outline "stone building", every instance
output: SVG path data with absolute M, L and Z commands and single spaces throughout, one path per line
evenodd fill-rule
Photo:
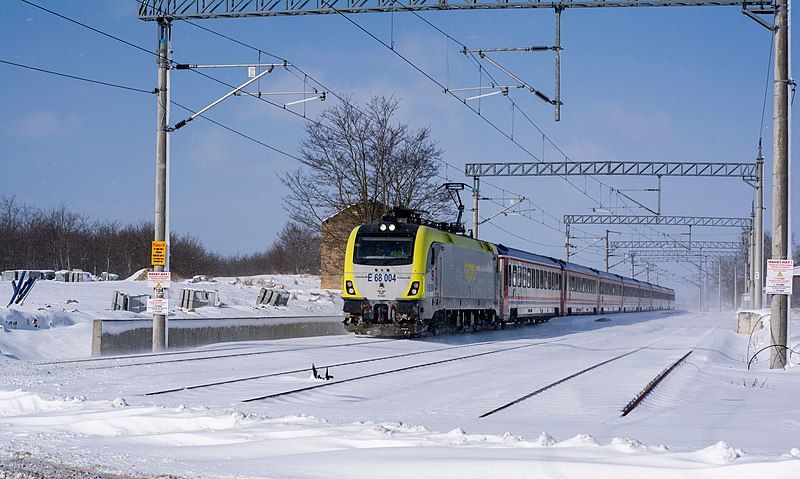
M 388 209 L 383 204 L 375 202 L 353 204 L 322 221 L 321 234 L 321 288 L 326 289 L 341 289 L 342 274 L 344 266 L 344 257 L 350 232 L 358 225 L 374 221 L 382 217 Z

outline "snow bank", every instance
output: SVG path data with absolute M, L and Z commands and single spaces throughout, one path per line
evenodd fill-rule
M 128 464 L 151 473 L 192 471 L 192 477 L 225 477 L 239 474 L 255 477 L 454 477 L 580 477 L 584 476 L 625 478 L 694 477 L 743 478 L 769 474 L 773 479 L 795 477 L 800 470 L 800 452 L 769 460 L 750 458 L 742 451 L 721 442 L 697 451 L 673 453 L 660 446 L 646 446 L 631 438 L 616 438 L 609 444 L 600 444 L 591 436 L 583 434 L 558 442 L 545 432 L 533 442 L 512 434 L 494 435 L 469 434 L 460 427 L 446 433 L 430 431 L 424 426 L 393 422 L 358 421 L 339 425 L 305 415 L 272 418 L 233 411 L 213 413 L 203 407 L 130 407 L 122 397 L 112 401 L 87 401 L 80 398 L 45 399 L 35 394 L 18 390 L 0 392 L 0 446 L 0 451 L 11 453 L 31 446 L 25 439 L 31 431 L 37 434 L 29 439 L 46 449 L 52 437 L 67 434 L 73 451 L 87 451 L 101 443 L 110 451 L 127 451 L 123 455 L 92 451 L 92 460 L 119 468 Z M 133 461 L 131 455 L 146 459 Z

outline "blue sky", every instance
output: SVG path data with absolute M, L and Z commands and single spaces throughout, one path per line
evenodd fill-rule
M 563 14 L 562 121 L 555 124 L 551 108 L 529 94 L 512 92 L 515 100 L 572 160 L 610 160 L 753 161 L 756 151 L 770 39 L 767 31 L 742 15 L 737 7 L 569 10 Z M 70 208 L 96 218 L 135 222 L 152 218 L 154 189 L 155 101 L 154 96 L 112 89 L 0 65 L 0 83 L 4 92 L 0 114 L 0 192 L 46 208 L 64 201 Z M 402 97 L 401 119 L 417 126 L 430 125 L 448 161 L 460 170 L 446 169 L 449 179 L 463 181 L 462 164 L 477 161 L 532 161 L 517 147 L 485 124 L 482 120 L 339 15 L 202 21 L 202 25 L 286 58 L 337 92 L 363 100 L 373 93 Z M 298 163 L 199 119 L 172 136 L 172 229 L 195 234 L 211 248 L 226 253 L 247 253 L 269 246 L 286 219 L 280 202 L 285 193 L 277 173 L 296 169 Z M 2 59 L 145 89 L 156 86 L 155 57 L 18 2 L 0 2 Z M 422 16 L 472 48 L 552 44 L 554 15 L 545 10 L 424 12 Z M 478 69 L 439 33 L 411 14 L 393 15 L 395 48 L 442 82 L 454 87 L 475 85 Z M 740 180 L 665 178 L 662 210 L 664 214 L 730 216 L 749 216 L 753 190 Z M 305 131 L 302 119 L 251 98 L 236 97 L 212 111 L 209 116 L 273 146 L 295 154 Z M 558 178 L 493 178 L 489 182 L 528 197 L 553 216 L 591 212 L 594 202 L 581 192 L 614 207 L 609 191 L 591 179 L 573 178 L 577 190 Z M 136 1 L 113 2 L 41 2 L 45 6 L 152 50 L 156 45 L 156 26 L 137 19 Z M 555 228 L 521 217 L 501 217 L 482 227 L 483 238 L 555 256 L 563 255 L 563 228 L 540 210 L 530 214 Z M 174 59 L 188 63 L 248 63 L 259 59 L 253 51 L 178 21 L 173 30 Z M 513 53 L 497 57 L 548 95 L 553 91 L 553 59 L 550 53 Z M 226 92 L 226 88 L 188 72 L 172 72 L 172 99 L 197 109 Z M 552 147 L 543 148 L 541 135 L 515 115 L 515 138 L 544 160 L 562 160 Z M 482 113 L 506 128 L 512 121 L 508 103 L 499 96 L 482 101 Z M 303 89 L 302 81 L 278 69 L 261 82 L 262 91 Z M 389 40 L 391 15 L 363 14 L 350 17 L 380 37 Z M 620 189 L 653 188 L 656 179 L 599 178 Z M 695 239 L 738 240 L 739 230 L 695 229 Z M 771 179 L 771 83 L 764 133 L 767 174 Z M 620 228 L 622 238 L 660 237 L 650 228 Z M 600 249 L 589 248 L 578 254 L 582 262 L 595 266 L 603 264 Z M 247 79 L 245 70 L 212 71 L 219 78 L 237 84 Z M 602 235 L 602 227 L 581 227 L 586 237 Z M 307 114 L 313 117 L 326 103 L 308 103 Z M 500 190 L 485 186 L 486 196 L 502 197 Z M 654 205 L 653 194 L 631 193 Z M 498 226 L 543 246 L 511 236 L 492 225 Z M 185 116 L 173 108 L 171 124 Z M 484 210 L 487 216 L 499 208 L 487 203 Z M 579 249 L 596 240 L 578 240 Z M 685 229 L 660 228 L 675 235 Z

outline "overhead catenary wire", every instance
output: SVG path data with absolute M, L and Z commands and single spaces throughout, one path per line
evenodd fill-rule
M 416 11 L 398 1 L 398 4 L 428 25 L 440 33 L 460 46 L 462 50 L 477 64 L 481 71 L 482 65 L 471 49 L 465 44 L 452 36 L 422 16 Z M 515 103 L 512 98 L 505 96 L 511 104 L 512 112 L 512 132 L 511 137 L 513 140 L 513 128 L 514 110 L 519 109 L 522 116 L 542 135 L 543 143 L 545 139 L 552 146 L 568 161 L 573 161 L 530 117 L 528 114 Z M 585 187 L 583 191 L 565 176 L 560 177 L 578 191 L 597 204 L 602 207 L 602 202 L 594 199 L 587 192 Z M 600 185 L 610 188 L 612 187 L 593 176 L 590 177 Z M 643 236 L 645 235 L 631 225 L 626 225 L 636 233 Z M 496 83 L 497 81 L 488 70 L 487 74 L 492 81 Z M 649 229 L 656 233 L 660 233 L 659 231 L 648 225 Z M 364 30 L 361 26 L 348 18 L 349 21 Z M 347 17 L 345 14 L 337 10 L 337 13 Z M 449 77 L 449 57 L 448 59 L 448 79 Z M 623 207 L 630 210 L 626 203 Z M 577 228 L 572 228 L 578 231 L 582 231 Z M 543 154 L 544 152 L 544 143 L 543 145 Z M 533 157 L 538 161 L 542 161 Z
M 8 61 L 0 59 L 0 63 L 27 69 L 38 72 L 71 79 L 113 88 L 126 90 L 151 95 L 157 93 L 155 90 L 148 90 L 131 86 L 108 82 L 61 72 Z M 253 142 L 259 145 L 298 161 L 302 162 L 301 158 L 264 142 L 215 120 L 205 115 L 198 116 L 228 131 Z M 175 101 L 171 101 L 171 103 L 193 114 L 197 112 Z
M 469 109 L 479 116 L 482 120 L 514 144 L 537 162 L 541 161 L 536 155 L 493 122 L 480 113 L 480 101 L 477 108 L 471 106 L 462 99 L 452 92 L 447 90 L 447 87 L 408 58 L 397 50 L 391 47 L 384 41 L 334 6 L 322 0 L 330 8 L 357 28 L 388 49 L 414 69 L 439 87 L 446 93 L 457 99 Z M 567 159 L 571 160 L 567 154 L 557 146 L 531 118 L 527 113 L 506 96 L 528 122 L 538 131 Z M 413 14 L 464 48 L 468 49 L 465 45 L 413 11 Z M 562 176 L 565 181 L 599 206 L 603 205 L 585 191 L 581 189 L 567 178 Z M 480 73 L 483 69 L 482 64 L 474 58 L 474 54 L 469 53 L 478 64 Z M 494 83 L 499 83 L 487 70 L 487 74 Z M 595 181 L 604 186 L 611 187 L 603 182 L 592 177 Z M 634 226 L 627 226 L 637 233 L 642 234 Z M 397 2 L 402 8 L 407 8 L 403 3 Z M 558 223 L 562 223 L 561 219 L 557 219 Z M 576 228 L 572 228 L 578 231 L 583 231 Z M 658 231 L 651 227 L 652 231 Z
M 108 82 L 65 73 L 18 63 L 5 60 L 0 60 L 0 63 L 35 71 L 48 74 L 72 79 L 95 84 L 147 94 L 155 94 L 157 90 L 148 90 L 131 86 Z
M 122 43 L 138 50 L 157 56 L 157 53 L 128 41 L 117 36 L 113 35 L 91 26 L 83 22 L 79 21 L 58 13 L 54 11 L 40 6 L 27 0 L 21 0 L 25 3 L 70 22 L 91 30 L 106 37 Z M 188 20 L 182 19 L 185 22 L 197 28 L 226 39 L 243 46 L 250 48 L 259 53 L 259 57 L 263 53 L 284 62 L 288 61 L 283 57 L 243 42 L 232 37 L 221 33 Z M 249 140 L 293 158 L 299 159 L 295 156 L 287 153 L 263 142 L 224 125 L 206 117 L 206 119 L 213 122 L 219 126 L 229 130 Z M 308 74 L 298 67 L 292 65 L 292 68 L 303 74 L 305 80 L 310 80 L 326 90 L 330 91 L 332 95 L 344 103 L 353 106 L 349 101 L 333 90 L 328 88 L 318 80 Z M 318 126 L 320 123 L 307 118 L 304 114 L 300 114 L 288 109 L 283 105 L 267 101 L 265 99 L 259 98 L 270 104 L 288 111 L 300 117 L 313 122 Z M 534 205 L 544 214 L 554 219 L 556 222 L 561 223 L 561 220 L 536 204 L 529 200 L 530 204 Z M 517 196 L 519 195 L 504 188 L 499 187 L 487 181 L 483 181 L 485 185 Z M 495 128 L 502 133 L 504 132 L 483 116 L 480 117 L 490 124 Z M 204 75 L 215 81 L 219 82 L 228 86 L 230 85 L 209 75 Z M 534 219 L 526 215 L 520 215 L 522 216 L 545 225 L 546 223 Z M 527 120 L 541 132 L 537 125 L 528 117 Z M 530 151 L 520 145 L 531 157 L 536 158 Z M 363 30 L 375 38 L 386 46 L 386 44 L 375 37 L 365 29 L 358 27 Z M 440 161 L 447 166 L 451 166 L 455 169 L 455 166 L 450 164 L 443 160 Z M 401 55 L 409 64 L 414 65 L 408 59 Z M 343 15 L 346 19 L 355 24 L 352 20 Z M 555 147 L 556 145 L 548 138 Z M 143 3 L 139 0 L 137 0 L 138 3 Z M 523 116 L 528 116 L 523 112 Z M 431 80 L 435 81 L 430 75 Z M 575 230 L 579 231 L 576 227 Z M 420 70 L 421 73 L 425 73 Z
M 141 46 L 137 45 L 122 38 L 98 29 L 87 24 L 54 11 L 37 4 L 28 0 L 20 0 L 20 1 L 33 7 L 41 10 L 67 21 L 73 23 L 107 37 L 154 56 L 158 57 L 158 53 Z
M 227 35 L 218 32 L 185 19 L 181 20 L 202 30 L 251 49 L 259 53 L 264 53 L 276 59 L 287 62 L 288 60 L 277 54 L 268 52 Z M 293 63 L 286 69 L 291 73 L 293 69 L 304 75 L 304 79 L 308 79 L 322 88 L 329 92 L 336 98 L 346 105 L 350 106 L 363 113 L 363 111 L 343 96 L 339 94 L 334 90 L 309 75 Z M 247 92 L 242 92 L 243 95 L 253 96 L 274 106 L 285 110 L 299 117 L 311 122 L 316 126 L 327 128 L 328 127 L 313 119 L 308 118 L 303 114 L 287 109 L 284 105 L 269 101 Z M 483 184 L 497 189 L 505 193 L 509 193 L 515 196 L 520 196 L 519 194 L 496 185 L 485 180 Z M 532 201 L 527 200 L 538 209 L 559 223 L 561 223 L 560 219 Z M 197 73 L 211 80 L 232 88 L 232 85 L 207 74 L 193 70 Z M 521 216 L 549 227 L 560 232 L 560 231 L 543 222 L 522 214 Z M 456 166 L 444 160 L 438 159 L 443 165 L 458 169 Z M 296 73 L 296 77 L 300 78 Z

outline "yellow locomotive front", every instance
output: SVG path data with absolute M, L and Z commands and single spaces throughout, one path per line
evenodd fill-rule
M 426 251 L 419 231 L 423 226 L 392 221 L 383 221 L 357 227 L 351 232 L 346 250 L 342 289 L 346 326 L 351 332 L 381 336 L 414 335 L 421 331 L 420 315 L 424 296 L 424 284 Z

